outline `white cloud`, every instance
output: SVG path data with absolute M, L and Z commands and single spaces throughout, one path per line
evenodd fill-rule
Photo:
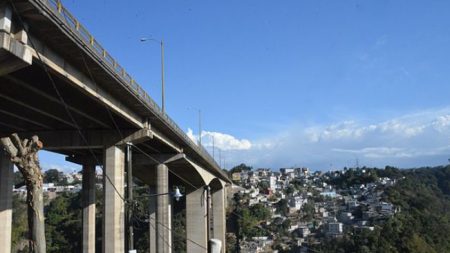
M 294 125 L 278 133 L 273 133 L 266 138 L 252 141 L 248 148 L 237 152 L 228 152 L 229 160 L 234 164 L 245 162 L 257 167 L 271 167 L 276 168 L 284 166 L 309 166 L 315 169 L 328 169 L 333 163 L 332 167 L 354 166 L 355 160 L 359 159 L 361 165 L 382 167 L 388 165 L 407 167 L 442 164 L 447 162 L 447 158 L 450 157 L 450 108 L 445 108 L 438 110 L 431 110 L 412 113 L 378 122 L 369 122 L 356 120 L 337 122 L 327 125 Z
M 222 133 L 218 132 L 206 131 L 202 131 L 202 145 L 206 147 L 213 147 L 213 143 L 216 148 L 226 151 L 233 150 L 248 150 L 252 148 L 252 144 L 249 140 L 245 139 L 239 139 L 229 134 Z M 199 137 L 193 133 L 192 129 L 188 128 L 187 134 L 190 139 L 197 143 Z
M 198 141 L 198 134 L 197 136 L 194 134 L 192 129 L 188 128 L 187 135 L 196 145 Z
M 396 157 L 412 157 L 412 153 L 403 148 L 389 147 L 368 147 L 360 149 L 353 150 L 355 149 L 343 149 L 335 148 L 331 151 L 347 153 L 360 154 L 368 158 L 375 158 Z

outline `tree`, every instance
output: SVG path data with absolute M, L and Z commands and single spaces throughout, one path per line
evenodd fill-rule
M 48 253 L 71 252 L 82 252 L 82 217 L 81 196 L 81 192 L 73 193 L 68 192 L 60 195 L 50 202 L 46 209 L 46 224 L 47 246 Z
M 50 169 L 44 172 L 44 182 L 47 183 L 52 183 L 59 184 L 64 181 L 64 173 L 56 169 Z
M 234 167 L 229 171 L 229 175 L 231 175 L 236 172 L 251 171 L 253 168 L 250 166 L 245 165 L 247 164 L 242 163 L 239 165 Z
M 37 136 L 33 136 L 31 140 L 25 139 L 21 140 L 17 134 L 13 134 L 9 137 L 1 138 L 1 142 L 4 147 L 6 152 L 10 155 L 11 160 L 22 174 L 27 188 L 27 202 L 28 214 L 29 240 L 30 251 L 37 253 L 46 253 L 46 248 L 44 214 L 43 183 L 43 176 L 41 170 L 37 153 L 44 146 Z
M 27 208 L 25 200 L 19 195 L 15 194 L 13 196 L 13 207 L 12 232 L 12 252 L 18 252 L 22 250 L 25 252 L 28 252 L 28 250 L 23 248 L 24 247 L 23 243 L 26 237 L 28 232 L 27 217 Z
M 309 202 L 304 204 L 302 208 L 302 213 L 303 215 L 301 219 L 305 221 L 309 221 L 313 220 L 315 211 L 315 207 L 314 203 L 311 203 L 311 201 Z
M 282 199 L 280 200 L 275 204 L 276 210 L 276 211 L 284 216 L 287 216 L 289 212 L 288 209 L 288 203 L 286 199 Z
M 261 191 L 266 191 L 270 186 L 269 182 L 267 181 L 259 181 L 257 185 L 258 189 Z

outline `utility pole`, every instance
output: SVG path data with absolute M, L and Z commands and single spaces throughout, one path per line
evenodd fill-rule
M 161 99 L 161 105 L 162 113 L 165 114 L 165 88 L 164 69 L 164 43 L 162 39 L 160 41 L 152 38 L 141 38 L 140 41 L 142 42 L 151 41 L 156 42 L 160 44 L 161 56 Z
M 221 150 L 219 147 L 219 164 L 221 169 L 223 169 L 222 162 L 221 154 Z
M 212 150 L 213 158 L 215 161 L 215 139 L 213 134 L 212 136 Z
M 201 146 L 202 139 L 202 135 L 201 120 L 201 111 L 202 110 L 198 109 L 198 112 L 199 116 L 198 114 L 199 118 L 198 116 L 199 123 L 198 121 L 199 127 L 199 146 Z
M 164 71 L 164 44 L 162 38 L 160 42 L 161 52 L 161 76 L 162 94 L 162 113 L 165 114 L 165 88 Z

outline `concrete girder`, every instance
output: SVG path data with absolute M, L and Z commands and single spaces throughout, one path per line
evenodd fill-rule
M 24 129 L 12 124 L 3 122 L 0 122 L 0 126 L 4 126 L 8 128 L 14 129 L 18 129 L 19 131 L 23 131 L 26 129 Z
M 182 153 L 183 151 L 183 149 L 173 142 L 166 137 L 158 131 L 153 129 L 152 129 L 154 137 L 165 143 L 166 145 L 170 147 L 177 153 Z
M 32 57 L 31 50 L 28 46 L 21 43 L 21 41 L 15 39 L 14 36 L 8 33 L 0 31 L 0 76 L 11 73 L 22 68 L 26 67 L 31 65 L 32 61 Z
M 32 92 L 41 96 L 47 100 L 57 103 L 62 106 L 64 106 L 64 104 L 58 99 L 43 92 L 36 88 L 32 85 L 21 80 L 10 75 L 5 75 L 3 78 L 13 82 L 18 85 Z M 80 115 L 88 119 L 105 128 L 110 128 L 110 126 L 99 120 L 95 117 L 76 108 L 66 104 L 67 108 L 72 111 L 79 115 Z
M 0 114 L 4 114 L 17 119 L 23 120 L 23 121 L 31 123 L 37 126 L 39 126 L 45 129 L 52 129 L 52 127 L 40 122 L 38 122 L 34 120 L 29 119 L 26 117 L 21 116 L 10 112 L 5 110 L 0 109 Z
M 168 170 L 178 178 L 182 177 L 181 181 L 186 187 L 187 191 L 195 190 L 196 188 L 208 185 L 215 179 L 218 181 L 221 186 L 225 186 L 225 182 L 219 179 L 214 175 L 191 160 L 184 154 L 150 154 L 146 155 L 140 154 L 133 155 L 133 164 L 135 167 L 135 175 L 141 179 L 144 183 L 151 185 L 155 183 L 151 180 L 156 176 L 153 170 L 148 170 L 157 164 L 166 162 L 170 166 Z M 175 156 L 177 159 L 173 161 L 165 161 L 170 158 Z M 214 186 L 213 190 L 221 187 Z
M 21 30 L 16 34 L 13 34 L 13 12 L 11 7 L 6 3 L 2 3 L 4 4 L 0 4 L 0 76 L 13 72 L 17 70 L 31 65 L 32 61 L 32 55 L 30 49 L 27 45 L 27 35 L 25 31 Z
M 109 130 L 85 130 L 80 132 L 75 130 L 69 131 L 62 131 L 28 132 L 18 133 L 20 136 L 29 137 L 33 135 L 38 135 L 43 142 L 44 146 L 43 149 L 49 151 L 77 150 L 78 149 L 102 149 L 105 147 L 113 145 L 124 145 L 128 142 L 134 143 L 138 143 L 154 138 L 150 129 L 143 129 L 133 132 L 129 131 L 123 131 L 121 135 L 117 131 Z M 125 137 L 121 136 L 125 135 Z
M 0 94 L 0 98 L 11 102 L 15 104 L 26 108 L 38 114 L 44 115 L 44 116 L 55 120 L 65 124 L 71 127 L 77 128 L 76 127 L 76 125 L 72 122 L 70 121 L 57 116 L 51 113 L 46 112 L 37 108 L 22 101 L 20 101 L 10 97 L 3 94 Z
M 34 43 L 35 48 L 31 50 L 33 57 L 47 66 L 49 70 L 58 75 L 90 96 L 96 98 L 96 100 L 105 105 L 113 111 L 121 116 L 138 128 L 143 128 L 144 126 L 143 119 L 124 105 L 124 104 L 100 87 L 92 80 L 74 67 L 50 49 L 42 44 L 38 39 L 32 37 L 31 39 Z

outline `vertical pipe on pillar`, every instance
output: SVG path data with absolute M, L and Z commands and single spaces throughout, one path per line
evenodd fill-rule
M 221 241 L 223 246 L 226 245 L 226 204 L 226 192 L 225 188 L 222 188 L 212 194 L 212 198 L 213 206 L 212 204 L 213 222 L 213 237 Z
M 156 198 L 152 196 L 150 197 L 149 198 L 149 242 L 150 243 L 149 248 L 149 253 L 157 253 L 156 248 L 156 241 L 158 237 L 157 235 L 156 226 Z M 149 187 L 149 194 L 152 195 L 156 194 L 155 187 Z
M 125 218 L 124 211 L 125 203 L 123 198 L 124 194 L 124 183 L 125 161 L 125 153 L 123 147 L 112 146 L 105 150 L 104 175 L 104 195 L 103 218 L 103 253 L 123 253 L 125 250 Z
M 12 221 L 12 203 L 13 181 L 14 176 L 13 171 L 13 165 L 10 160 L 8 156 L 0 149 L 0 252 L 11 252 L 11 243 Z
M 95 173 L 95 164 L 87 163 L 83 165 L 82 173 L 83 173 L 82 189 L 83 209 L 83 253 L 95 253 L 95 226 L 96 228 L 95 219 L 96 208 L 95 201 L 95 196 L 96 192 L 95 181 L 96 174 Z
M 212 238 L 211 227 L 212 229 L 211 222 L 211 211 L 210 213 L 211 207 L 211 189 L 209 186 L 205 186 L 206 202 L 206 206 L 207 224 L 207 239 L 208 241 Z
M 168 209 L 169 205 L 168 198 L 168 167 L 164 164 L 158 164 L 156 170 L 156 194 L 159 194 L 156 198 L 157 209 L 156 210 L 156 225 L 157 241 L 156 239 L 157 251 L 159 253 L 170 253 L 171 246 L 168 238 L 170 233 L 169 229 L 169 222 Z
M 169 204 L 167 211 L 168 209 L 168 229 L 166 230 L 167 234 L 167 240 L 169 245 L 172 246 L 172 227 L 172 223 L 173 205 L 173 198 L 170 198 L 169 196 L 169 200 L 168 204 Z M 172 248 L 170 246 L 168 250 L 168 252 L 172 252 Z
M 130 204 L 134 203 L 133 202 L 133 183 L 132 162 L 132 155 L 131 144 L 127 144 L 126 146 L 127 174 L 127 198 Z M 134 248 L 134 237 L 133 224 L 132 219 L 133 211 L 130 205 L 128 205 L 127 212 L 128 237 L 127 242 L 127 246 L 128 251 L 133 250 Z

